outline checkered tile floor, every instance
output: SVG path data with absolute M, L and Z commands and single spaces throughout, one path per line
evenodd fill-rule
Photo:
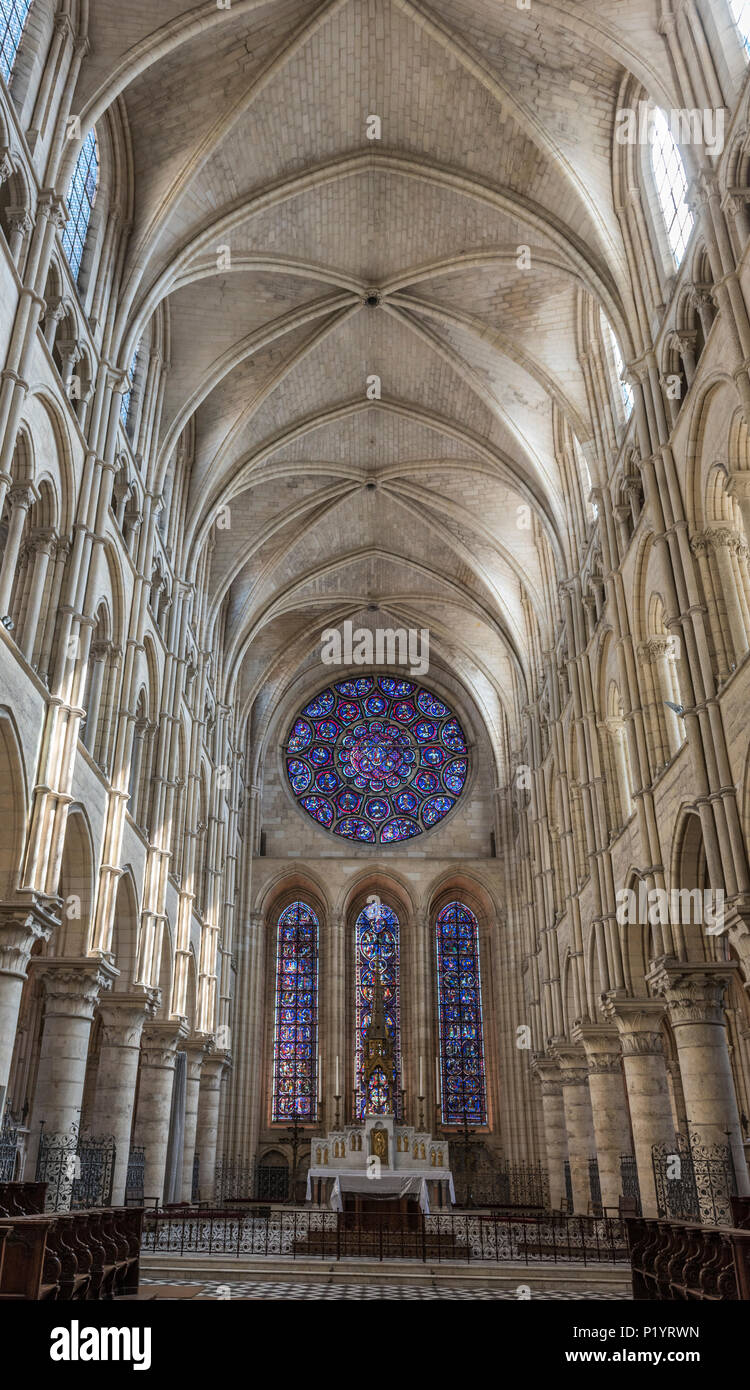
M 254 1280 L 207 1281 L 201 1284 L 186 1280 L 171 1279 L 168 1286 L 160 1280 L 141 1277 L 141 1284 L 147 1294 L 149 1286 L 159 1286 L 162 1291 L 157 1297 L 168 1298 L 192 1297 L 197 1300 L 361 1300 L 370 1299 L 393 1300 L 420 1300 L 443 1299 L 464 1301 L 487 1300 L 517 1301 L 520 1295 L 513 1289 L 501 1289 L 491 1286 L 449 1286 L 441 1283 L 401 1284 L 376 1284 L 323 1281 L 318 1282 Z M 589 1289 L 574 1292 L 563 1290 L 532 1291 L 531 1300 L 619 1300 L 624 1296 L 615 1292 Z

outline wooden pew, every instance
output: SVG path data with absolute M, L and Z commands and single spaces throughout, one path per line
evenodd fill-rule
M 0 1301 L 15 1299 L 38 1300 L 105 1300 L 137 1294 L 138 1288 L 143 1209 L 119 1207 L 67 1212 L 0 1217 Z
M 22 1215 L 43 1214 L 47 1186 L 46 1182 L 0 1182 L 0 1214 L 14 1215 Z

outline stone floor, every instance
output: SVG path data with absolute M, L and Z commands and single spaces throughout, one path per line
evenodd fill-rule
M 513 1301 L 530 1296 L 531 1300 L 608 1300 L 621 1300 L 629 1296 L 619 1291 L 593 1287 L 586 1289 L 534 1289 L 533 1284 L 519 1285 L 516 1289 L 502 1288 L 493 1283 L 464 1285 L 431 1280 L 391 1283 L 354 1282 L 329 1279 L 241 1279 L 195 1283 L 190 1280 L 171 1279 L 169 1283 L 141 1276 L 141 1297 L 163 1300 L 189 1299 L 204 1300 L 310 1300 L 319 1301 L 352 1299 L 415 1300 L 441 1299 L 466 1301 L 481 1300 L 498 1300 Z

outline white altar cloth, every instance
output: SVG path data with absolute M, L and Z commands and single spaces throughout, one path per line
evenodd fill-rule
M 431 1167 L 421 1171 L 408 1170 L 381 1172 L 379 1178 L 368 1178 L 365 1173 L 324 1166 L 308 1169 L 306 1200 L 312 1201 L 312 1182 L 319 1179 L 334 1179 L 329 1201 L 331 1210 L 343 1211 L 343 1193 L 352 1193 L 366 1195 L 372 1198 L 389 1197 L 418 1196 L 420 1207 L 424 1214 L 430 1214 L 427 1181 L 448 1181 L 451 1204 L 455 1202 L 455 1193 L 451 1169 Z

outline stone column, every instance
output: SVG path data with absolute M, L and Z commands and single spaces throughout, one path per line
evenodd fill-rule
M 36 941 L 49 939 L 56 920 L 45 909 L 21 902 L 0 904 L 0 1118 L 3 1114 L 15 1042 L 22 993 L 32 949 Z
M 124 1204 L 142 1029 L 147 1019 L 153 1016 L 158 1004 L 158 990 L 144 989 L 139 992 L 112 996 L 100 1003 L 98 1011 L 102 1021 L 100 1053 L 90 1127 L 96 1137 L 113 1136 L 115 1144 L 115 1158 L 112 1195 L 113 1205 Z
M 595 1144 L 591 1100 L 589 1092 L 586 1056 L 583 1047 L 563 1043 L 555 1045 L 555 1053 L 560 1063 L 563 1102 L 568 1145 L 574 1213 L 586 1215 L 589 1211 L 590 1196 L 589 1159 L 595 1154 Z
M 201 1072 L 209 1042 L 208 1038 L 195 1037 L 187 1041 L 184 1048 L 187 1058 L 186 1093 L 184 1131 L 182 1185 L 181 1200 L 190 1202 L 192 1198 L 193 1163 L 196 1151 L 200 1154 L 196 1144 L 199 1096 Z
M 80 1124 L 81 1110 L 91 1028 L 95 1008 L 101 991 L 110 989 L 117 972 L 108 960 L 102 957 L 70 958 L 61 957 L 32 962 L 31 968 L 37 970 L 41 977 L 45 996 L 43 1029 L 35 1094 L 30 1129 L 28 1172 L 33 1175 L 39 1144 L 40 1127 L 43 1121 L 45 1137 L 58 1135 L 70 1138 Z
M 29 511 L 38 495 L 31 484 L 20 484 L 11 488 L 10 497 L 11 511 L 6 543 L 0 567 L 0 617 L 8 615 L 12 590 L 17 570 L 24 525 Z
M 555 1057 L 539 1056 L 532 1060 L 532 1068 L 540 1083 L 551 1209 L 559 1210 L 565 1193 L 564 1164 L 568 1156 L 568 1146 L 559 1063 Z
M 627 1107 L 620 1042 L 616 1028 L 610 1025 L 582 1023 L 573 1028 L 573 1038 L 582 1044 L 586 1054 L 602 1203 L 604 1207 L 618 1208 L 621 1191 L 620 1155 L 633 1153 Z
M 141 1044 L 139 1091 L 134 1135 L 136 1142 L 145 1149 L 144 1195 L 146 1201 L 157 1199 L 159 1203 L 163 1202 L 176 1050 L 180 1041 L 187 1035 L 187 1025 L 182 1019 L 149 1022 L 143 1029 Z
M 607 1018 L 616 1024 L 620 1036 L 643 1215 L 653 1218 L 658 1214 L 653 1170 L 652 1149 L 655 1144 L 674 1143 L 674 1128 L 662 1036 L 660 1026 L 665 1007 L 660 1001 L 617 998 L 609 996 L 605 1004 Z
M 222 1076 L 229 1059 L 227 1055 L 217 1053 L 205 1057 L 202 1065 L 198 1101 L 195 1147 L 200 1157 L 200 1187 L 202 1199 L 212 1202 L 214 1197 L 218 1131 Z
M 750 1190 L 728 1046 L 723 1004 L 726 989 L 739 967 L 733 962 L 706 962 L 694 965 L 663 958 L 656 962 L 646 980 L 666 1002 L 677 1048 L 689 1134 L 705 1145 L 729 1145 L 734 1161 L 738 1192 L 745 1196 Z

